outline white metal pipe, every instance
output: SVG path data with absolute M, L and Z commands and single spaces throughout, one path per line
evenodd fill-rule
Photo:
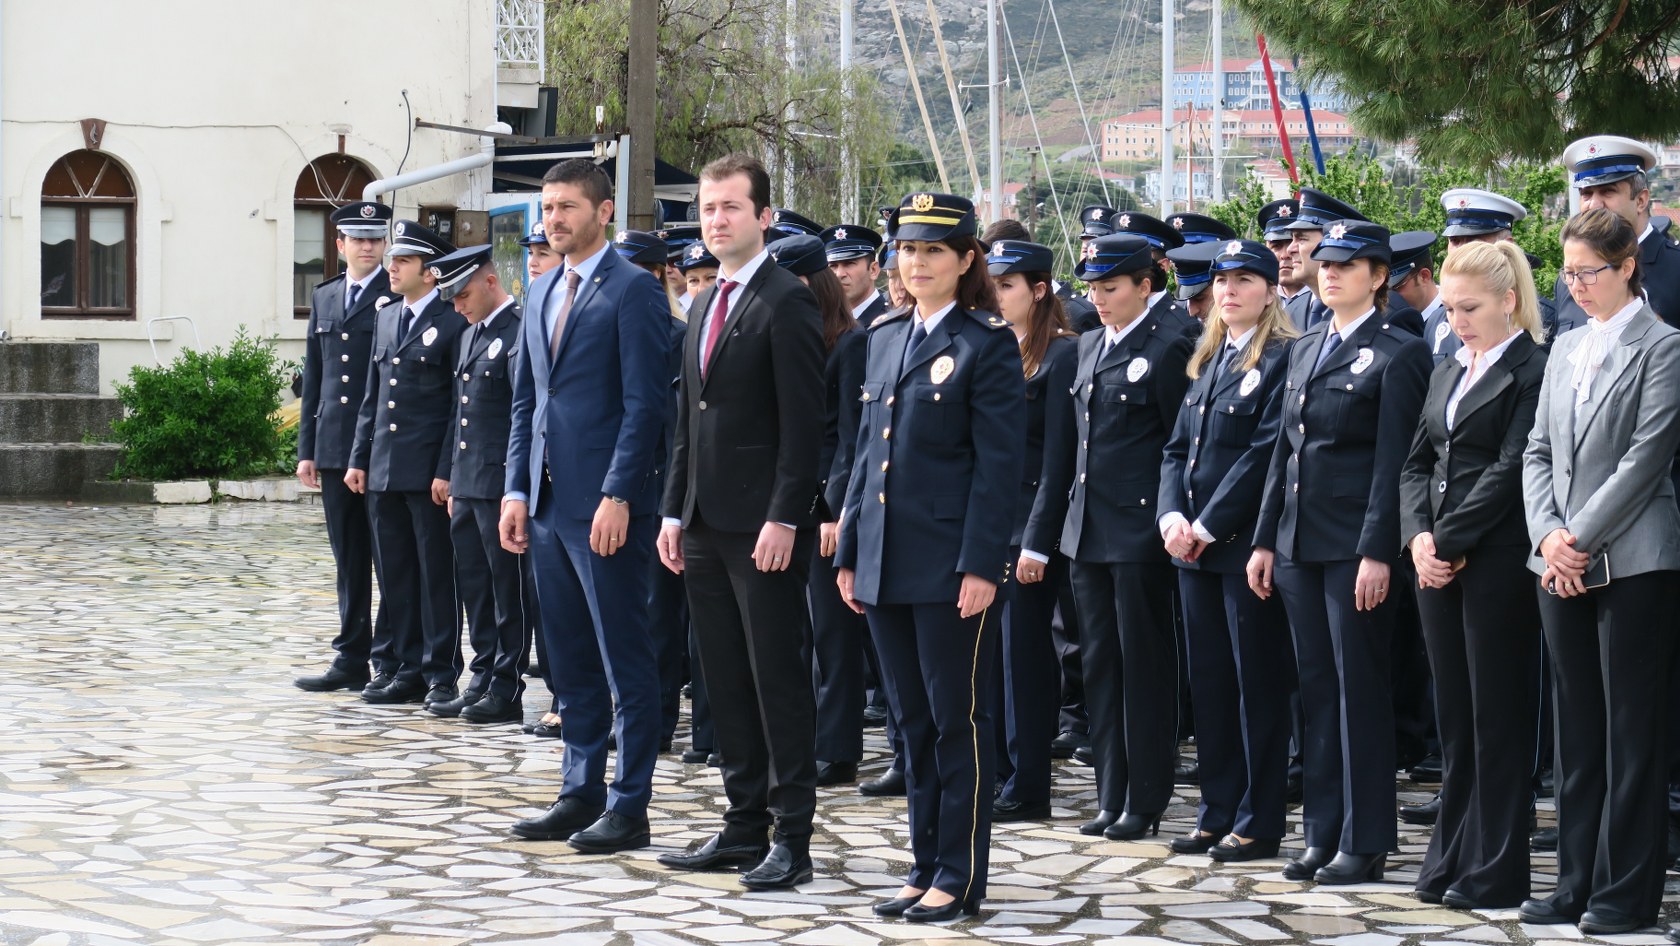
M 487 145 L 483 152 L 387 178 L 372 181 L 363 188 L 362 200 L 373 201 L 380 195 L 390 193 L 407 186 L 423 183 L 490 165 L 494 157 L 493 146 Z
M 1174 121 L 1173 106 L 1174 44 L 1173 0 L 1161 0 L 1162 59 L 1162 96 L 1160 202 L 1160 213 L 1163 218 L 1173 213 L 1174 193 L 1172 184 L 1174 155 Z
M 987 23 L 988 75 L 989 173 L 991 194 L 989 222 L 995 222 L 1002 219 L 1002 188 L 1000 107 L 1001 91 L 998 34 L 998 0 L 987 0 Z
M 1223 95 L 1225 84 L 1222 49 L 1222 0 L 1213 0 L 1212 9 L 1211 42 L 1213 47 L 1214 69 L 1214 95 L 1212 103 L 1212 151 L 1211 200 L 1216 202 L 1224 200 L 1222 183 L 1223 171 Z

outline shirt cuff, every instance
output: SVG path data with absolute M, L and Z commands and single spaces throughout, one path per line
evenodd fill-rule
M 1199 519 L 1190 524 L 1194 533 L 1201 541 L 1211 544 L 1217 541 L 1215 537 L 1204 525 Z
M 504 502 L 511 501 L 517 501 L 529 504 L 529 497 L 527 493 L 519 491 L 509 491 L 504 494 L 503 499 Z
M 1186 522 L 1186 517 L 1178 511 L 1172 511 L 1162 515 L 1158 521 L 1158 528 L 1161 536 L 1164 540 L 1169 533 L 1181 523 Z
M 666 517 L 662 517 L 662 527 L 671 526 L 681 527 L 682 523 L 681 518 Z
M 792 524 L 782 522 L 778 522 L 774 524 L 776 524 L 784 527 L 792 531 L 797 532 L 797 527 Z
M 1049 564 L 1049 557 L 1035 551 L 1024 549 L 1021 552 L 1021 556 L 1043 564 Z

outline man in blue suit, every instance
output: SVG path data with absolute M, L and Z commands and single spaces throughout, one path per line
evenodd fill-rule
M 564 782 L 557 802 L 545 814 L 515 823 L 513 833 L 530 839 L 563 840 L 585 853 L 609 853 L 648 845 L 647 812 L 660 729 L 657 666 L 646 613 L 648 569 L 656 528 L 656 468 L 669 396 L 670 304 L 655 277 L 614 253 L 603 235 L 614 211 L 609 179 L 593 162 L 576 158 L 556 165 L 543 178 L 542 209 L 548 242 L 565 260 L 533 284 L 523 328 L 523 355 L 516 368 L 500 536 L 505 548 L 532 556 L 546 656 L 565 726 Z M 604 777 L 616 703 L 617 772 L 609 790 Z

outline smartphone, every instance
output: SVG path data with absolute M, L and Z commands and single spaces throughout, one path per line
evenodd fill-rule
M 1582 578 L 1584 586 L 1587 590 L 1594 590 L 1607 586 L 1611 580 L 1610 568 L 1607 555 L 1601 555 L 1591 560 Z M 1549 583 L 1546 587 L 1547 592 L 1556 595 L 1555 586 Z

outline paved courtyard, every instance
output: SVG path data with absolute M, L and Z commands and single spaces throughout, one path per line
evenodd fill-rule
M 1208 858 L 1171 856 L 1164 842 L 1191 827 L 1194 795 L 1180 795 L 1158 839 L 1126 844 L 1082 837 L 1075 826 L 1095 808 L 1089 770 L 1070 764 L 1058 771 L 1055 820 L 995 830 L 990 896 L 979 919 L 942 928 L 877 921 L 869 905 L 895 890 L 908 857 L 903 799 L 869 800 L 849 788 L 822 790 L 814 848 L 818 879 L 796 891 L 746 894 L 730 875 L 676 874 L 656 866 L 654 856 L 706 837 L 717 825 L 722 791 L 716 770 L 661 757 L 655 785 L 652 848 L 606 859 L 575 854 L 563 844 L 512 840 L 507 825 L 548 805 L 558 784 L 559 745 L 504 726 L 480 727 L 433 718 L 418 707 L 371 707 L 346 694 L 304 694 L 289 685 L 296 671 L 322 666 L 335 613 L 330 558 L 315 505 L 229 505 L 189 508 L 0 506 L 5 536 L 0 592 L 0 944 L 302 943 L 437 946 L 472 943 L 647 944 L 777 942 L 816 946 L 943 940 L 1033 944 L 1316 944 L 1354 946 L 1581 941 L 1575 928 L 1520 926 L 1511 910 L 1464 913 L 1422 906 L 1409 893 L 1428 833 L 1402 825 L 1402 850 L 1381 884 L 1325 889 L 1282 879 L 1282 859 L 1211 870 Z M 880 771 L 883 738 L 871 729 L 866 778 Z M 1654 931 L 1609 940 L 1634 946 L 1667 942 Z M 1536 857 L 1536 885 L 1550 884 L 1551 858 Z M 535 680 L 527 714 L 547 701 Z

